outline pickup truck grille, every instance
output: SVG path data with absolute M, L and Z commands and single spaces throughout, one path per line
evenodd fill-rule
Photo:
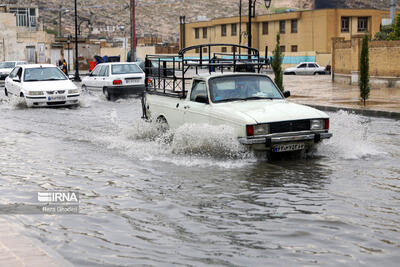
M 279 133 L 290 132 L 303 131 L 310 130 L 310 120 L 298 120 L 296 121 L 291 121 L 279 122 L 271 123 L 270 126 L 270 133 Z

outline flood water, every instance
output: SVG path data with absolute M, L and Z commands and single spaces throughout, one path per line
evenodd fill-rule
M 140 121 L 141 110 L 138 99 L 130 99 L 108 102 L 101 95 L 84 95 L 81 106 L 75 109 L 26 109 L 17 101 L 8 101 L 0 92 L 0 204 L 28 202 L 32 192 L 51 190 L 77 190 L 80 194 L 80 215 L 0 215 L 5 219 L 23 226 L 25 234 L 46 244 L 76 266 L 129 266 L 136 265 L 159 266 L 201 266 L 205 265 L 226 266 L 396 266 L 400 260 L 400 121 L 378 118 L 368 118 L 343 112 L 331 113 L 331 127 L 334 137 L 319 146 L 315 153 L 305 158 L 265 162 L 242 149 L 229 130 L 216 127 L 188 125 L 161 136 L 153 126 Z

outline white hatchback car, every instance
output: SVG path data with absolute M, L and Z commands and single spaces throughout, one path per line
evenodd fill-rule
M 26 62 L 22 61 L 6 61 L 4 62 L 0 62 L 0 84 L 3 84 L 6 78 L 11 72 L 14 68 L 14 67 L 19 65 L 23 65 L 27 64 Z
M 117 63 L 104 63 L 98 64 L 92 72 L 86 77 L 82 79 L 82 90 L 87 90 L 85 89 L 102 91 L 109 101 L 118 95 L 141 94 L 144 92 L 145 86 L 145 74 L 136 62 L 121 62 Z
M 326 68 L 319 66 L 317 63 L 313 62 L 303 62 L 297 65 L 297 66 L 285 69 L 284 72 L 285 75 L 311 75 L 328 74 Z
M 23 65 L 15 67 L 5 81 L 5 96 L 12 95 L 22 97 L 24 98 L 28 107 L 62 106 L 75 105 L 79 104 L 80 91 L 77 87 L 57 66 L 48 64 L 34 64 L 30 65 Z

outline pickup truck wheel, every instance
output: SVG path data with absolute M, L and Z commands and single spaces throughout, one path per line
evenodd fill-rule
M 156 122 L 157 126 L 157 130 L 162 133 L 166 132 L 169 128 L 169 126 L 167 120 L 166 121 L 165 117 L 161 116 L 157 118 Z
M 8 96 L 8 92 L 6 87 L 4 90 L 5 96 L 9 97 Z

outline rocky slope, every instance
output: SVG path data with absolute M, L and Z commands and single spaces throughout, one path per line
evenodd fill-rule
M 239 11 L 239 0 L 136 0 L 137 5 L 136 12 L 137 31 L 138 35 L 151 34 L 162 36 L 164 40 L 169 41 L 177 40 L 179 28 L 179 15 L 185 15 L 188 22 L 195 21 L 201 19 L 210 19 L 218 17 L 237 16 Z M 101 26 L 115 26 L 114 32 L 106 32 L 102 31 L 101 35 L 105 37 L 118 36 L 129 33 L 123 33 L 122 28 L 129 32 L 129 20 L 130 16 L 129 7 L 129 0 L 78 0 L 78 12 L 80 17 L 90 18 L 94 27 L 97 28 Z M 46 28 L 57 30 L 58 16 L 58 9 L 62 9 L 65 13 L 62 20 L 63 32 L 73 32 L 74 21 L 73 12 L 74 1 L 68 0 L 1 0 L 2 3 L 17 3 L 23 5 L 38 5 L 40 10 L 40 19 L 44 24 Z M 334 3 L 341 6 L 354 7 L 371 7 L 384 9 L 388 9 L 390 0 L 318 0 L 316 1 Z M 291 8 L 308 9 L 313 8 L 314 0 L 272 0 L 273 8 Z M 268 12 L 263 5 L 263 1 L 259 0 L 257 3 L 257 13 L 262 14 Z M 247 14 L 248 0 L 242 0 L 243 4 L 243 14 Z M 89 30 L 84 23 L 82 27 L 83 34 L 87 34 Z

